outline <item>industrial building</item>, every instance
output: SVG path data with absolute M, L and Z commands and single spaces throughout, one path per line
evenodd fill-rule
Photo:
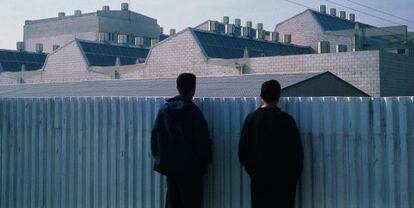
M 76 38 L 85 40 L 114 43 L 136 45 L 144 47 L 151 47 L 151 42 L 155 43 L 162 39 L 162 28 L 157 24 L 157 20 L 129 10 L 128 3 L 122 3 L 121 10 L 111 10 L 109 6 L 103 6 L 102 9 L 91 13 L 84 13 L 80 10 L 75 10 L 73 15 L 67 15 L 63 12 L 59 12 L 57 17 L 37 20 L 26 20 L 24 27 L 24 34 L 23 43 L 25 50 L 34 52 L 41 50 L 47 53 L 50 53 L 72 41 Z
M 255 28 L 250 20 L 244 26 L 237 17 L 231 24 L 229 17 L 225 16 L 222 21 L 208 20 L 193 28 L 189 27 L 179 32 L 171 31 L 169 36 L 164 35 L 161 42 L 153 41 L 150 49 L 147 45 L 131 44 L 98 39 L 88 40 L 74 38 L 48 55 L 41 69 L 33 71 L 31 76 L 24 76 L 27 72 L 14 72 L 16 79 L 11 79 L 4 73 L 0 73 L 0 84 L 66 82 L 119 79 L 143 79 L 172 78 L 183 72 L 191 72 L 200 77 L 207 76 L 219 77 L 224 76 L 236 76 L 248 74 L 302 74 L 330 72 L 371 96 L 397 96 L 414 95 L 414 58 L 412 53 L 414 46 L 414 34 L 408 31 L 406 26 L 400 26 L 381 28 L 356 21 L 356 16 L 342 11 L 337 16 L 336 9 L 332 8 L 327 12 L 326 6 L 321 6 L 319 11 L 307 10 L 276 25 L 274 31 L 265 31 L 262 23 L 257 23 Z M 113 14 L 133 14 L 128 10 L 120 10 Z

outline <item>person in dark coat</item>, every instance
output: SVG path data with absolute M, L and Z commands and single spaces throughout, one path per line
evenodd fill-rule
M 212 159 L 212 142 L 210 138 L 207 123 L 198 107 L 192 101 L 196 87 L 196 75 L 185 73 L 178 76 L 177 81 L 177 88 L 180 95 L 167 100 L 165 104 L 159 110 L 154 126 L 151 137 L 151 143 L 152 153 L 155 160 L 154 165 L 154 170 L 166 176 L 168 187 L 166 203 L 166 208 L 196 208 L 201 207 L 203 191 L 203 177 Z
M 263 83 L 261 91 L 262 106 L 247 116 L 242 129 L 239 145 L 239 160 L 251 178 L 251 199 L 253 208 L 266 208 L 270 207 L 293 208 L 295 203 L 296 188 L 297 182 L 302 172 L 304 155 L 299 133 L 295 120 L 288 114 L 282 111 L 277 107 L 281 91 L 281 85 L 275 80 L 271 80 Z

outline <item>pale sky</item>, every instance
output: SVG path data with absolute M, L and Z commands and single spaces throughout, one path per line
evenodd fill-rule
M 235 17 L 242 18 L 242 25 L 248 20 L 252 20 L 254 25 L 258 22 L 263 22 L 265 30 L 273 30 L 276 24 L 307 9 L 283 0 L 129 0 L 20 0 L 0 0 L 0 49 L 15 49 L 16 41 L 22 40 L 23 36 L 23 26 L 25 20 L 39 19 L 57 16 L 58 12 L 62 11 L 69 15 L 73 14 L 73 10 L 80 9 L 84 13 L 95 11 L 101 9 L 103 5 L 108 5 L 113 9 L 119 10 L 121 2 L 130 2 L 130 10 L 149 16 L 158 20 L 158 23 L 167 33 L 170 28 L 174 28 L 179 31 L 188 27 L 194 27 L 199 24 L 208 19 L 221 20 L 222 16 L 230 16 L 232 22 Z M 413 22 L 405 22 L 399 19 L 393 18 L 377 12 L 366 9 L 347 0 L 332 0 L 332 1 L 388 19 L 414 28 L 414 0 L 353 0 L 355 1 L 398 16 L 411 20 Z M 357 21 L 375 25 L 376 26 L 390 26 L 394 24 L 356 12 L 352 12 L 357 14 Z M 326 0 L 292 0 L 316 9 L 319 4 L 326 4 L 329 8 L 334 6 L 338 10 L 344 10 L 348 13 L 352 11 L 337 6 Z

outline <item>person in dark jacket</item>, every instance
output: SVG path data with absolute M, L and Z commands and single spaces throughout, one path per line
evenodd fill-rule
M 259 208 L 276 207 L 287 208 L 294 207 L 297 182 L 301 174 L 303 167 L 303 159 L 304 155 L 299 133 L 295 120 L 288 114 L 282 111 L 277 107 L 281 91 L 281 85 L 275 80 L 271 80 L 263 83 L 261 91 L 262 106 L 247 116 L 242 129 L 239 145 L 239 160 L 251 178 L 251 192 L 252 208 Z
M 155 160 L 154 165 L 154 170 L 166 176 L 168 187 L 166 203 L 166 208 L 194 208 L 201 207 L 203 191 L 203 177 L 212 159 L 212 142 L 210 138 L 207 123 L 198 107 L 192 101 L 196 87 L 196 76 L 188 73 L 183 73 L 178 76 L 177 81 L 177 88 L 180 95 L 167 100 L 165 104 L 159 110 L 154 126 L 151 137 L 151 143 L 152 153 Z

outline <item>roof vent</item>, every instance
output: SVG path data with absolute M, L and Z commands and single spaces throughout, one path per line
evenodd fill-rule
M 21 52 L 25 50 L 24 47 L 24 42 L 20 41 L 18 42 L 16 42 L 16 49 Z
M 209 20 L 208 23 L 208 31 L 213 32 L 215 32 L 217 29 L 217 23 L 218 22 L 214 21 Z
M 143 38 L 145 37 L 135 37 L 134 40 L 134 44 L 137 46 L 144 46 L 145 39 Z
M 340 18 L 342 19 L 346 19 L 346 12 L 344 11 L 340 11 Z
M 269 41 L 278 42 L 279 40 L 279 33 L 277 32 L 270 32 L 269 37 Z
M 241 25 L 241 19 L 237 18 L 234 20 L 234 22 L 235 26 L 240 27 Z
M 119 35 L 118 36 L 118 44 L 126 44 L 127 42 L 127 35 L 123 35 L 121 34 Z
M 225 24 L 225 34 L 233 34 L 235 30 L 235 26 L 232 24 Z
M 223 16 L 223 24 L 229 24 L 230 20 L 229 21 L 229 16 Z
M 105 5 L 105 6 L 102 7 L 102 11 L 110 11 L 110 6 Z
M 288 44 L 290 44 L 292 40 L 292 38 L 291 34 L 284 34 L 283 37 L 283 43 Z
M 175 35 L 176 34 L 176 30 L 174 29 L 170 29 L 169 32 L 170 35 Z
M 326 14 L 326 5 L 320 5 L 319 8 L 319 12 L 325 14 Z
M 124 11 L 128 11 L 129 10 L 129 6 L 128 3 L 122 3 L 121 6 L 121 10 Z
M 264 39 L 264 31 L 262 30 L 257 29 L 256 32 L 256 39 Z
M 356 18 L 354 13 L 350 13 L 349 16 L 349 20 L 351 21 L 355 21 Z
M 74 13 L 75 16 L 80 16 L 82 13 L 82 11 L 80 10 L 75 10 Z
M 257 23 L 257 29 L 259 30 L 263 30 L 263 23 Z
M 241 27 L 241 34 L 239 34 L 243 37 L 250 37 L 250 32 L 251 28 L 247 27 Z
M 43 51 L 43 44 L 41 43 L 37 43 L 35 46 L 35 51 L 38 53 L 42 53 Z
M 251 28 L 252 28 L 253 23 L 251 22 L 253 21 L 247 21 L 246 23 L 246 27 Z
M 60 17 L 65 17 L 65 12 L 59 12 L 58 15 L 58 17 L 62 18 Z
M 336 16 L 336 9 L 335 8 L 331 8 L 330 11 L 330 15 L 332 16 Z
M 318 53 L 329 53 L 330 51 L 330 42 L 326 41 L 321 41 L 319 42 L 318 43 Z

